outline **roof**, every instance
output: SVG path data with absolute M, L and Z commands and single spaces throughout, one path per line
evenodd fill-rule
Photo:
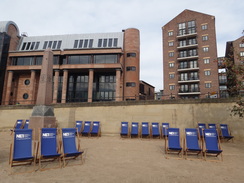
M 17 25 L 17 24 L 12 21 L 0 21 L 0 32 L 6 32 L 7 34 L 8 30 L 8 27 L 11 25 L 15 26 L 16 29 L 19 36 L 19 29 Z
M 116 32 L 112 33 L 99 33 L 81 34 L 77 34 L 57 35 L 37 36 L 25 37 L 23 36 L 19 44 L 18 51 L 33 51 L 44 50 L 47 48 L 51 48 L 52 50 L 79 49 L 84 49 L 105 48 L 123 48 L 123 41 L 124 33 L 122 32 Z

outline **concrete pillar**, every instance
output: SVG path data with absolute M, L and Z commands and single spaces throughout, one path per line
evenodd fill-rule
M 8 76 L 7 85 L 6 96 L 5 101 L 5 105 L 9 105 L 10 103 L 10 97 L 12 86 L 13 72 L 14 71 L 8 71 Z
M 89 76 L 88 91 L 88 102 L 92 102 L 92 97 L 93 89 L 93 85 L 94 71 L 93 69 L 89 69 Z
M 31 104 L 35 104 L 35 85 L 36 75 L 36 71 L 35 70 L 31 70 L 30 86 L 30 90 L 31 90 L 30 96 Z
M 121 70 L 120 69 L 116 69 L 116 99 L 115 100 L 117 101 L 121 101 L 122 97 L 120 94 L 120 84 L 121 74 Z
M 53 93 L 53 103 L 57 103 L 58 90 L 58 86 L 59 74 L 59 70 L 55 70 L 54 82 L 54 86 L 53 90 L 54 88 Z
M 64 70 L 63 73 L 63 79 L 62 94 L 62 99 L 61 103 L 66 103 L 67 88 L 68 78 L 68 70 Z

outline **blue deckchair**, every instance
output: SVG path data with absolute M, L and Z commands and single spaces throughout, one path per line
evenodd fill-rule
M 43 128 L 40 130 L 39 143 L 39 151 L 38 155 L 39 161 L 39 166 L 40 170 L 44 170 L 45 169 L 41 167 L 41 163 L 46 161 L 55 160 L 59 160 L 59 166 L 53 168 L 61 168 L 61 161 L 60 146 L 58 140 L 57 133 L 57 129 L 55 128 Z
M 66 165 L 65 160 L 72 159 L 74 159 L 80 156 L 81 156 L 81 163 L 78 164 L 82 164 L 82 155 L 83 151 L 80 151 L 80 145 L 79 138 L 75 135 L 77 131 L 75 128 L 63 128 L 62 131 L 62 157 L 64 165 L 65 167 Z
M 168 128 L 168 136 L 166 136 L 165 141 L 165 152 L 166 154 L 173 153 L 177 153 L 179 156 L 182 152 L 182 149 L 180 141 L 181 141 L 180 137 L 180 133 L 179 128 Z
M 90 135 L 91 125 L 91 121 L 85 121 L 84 124 L 84 128 L 81 134 L 84 135 L 90 136 L 88 135 Z
M 78 133 L 81 133 L 82 129 L 82 122 L 84 121 L 76 121 L 76 127 L 78 131 Z
M 217 125 L 212 123 L 210 124 L 209 122 L 208 127 L 210 129 L 217 129 L 216 126 Z
M 121 132 L 120 133 L 121 137 L 128 137 L 129 135 L 129 129 L 128 122 L 121 122 Z
M 205 159 L 206 161 L 206 156 L 209 155 L 215 155 L 217 157 L 220 153 L 221 155 L 221 160 L 223 160 L 221 146 L 220 148 L 220 144 L 217 131 L 216 129 L 205 129 L 203 130 L 204 140 L 204 151 L 203 149 Z
M 139 129 L 138 122 L 132 122 L 131 127 L 131 137 L 138 137 L 139 135 Z
M 220 124 L 220 128 L 221 134 L 220 132 L 221 136 L 219 136 L 223 139 L 225 139 L 229 140 L 234 138 L 234 136 L 231 136 L 231 134 L 227 124 Z
M 197 154 L 198 156 L 201 152 L 202 153 L 201 143 L 199 142 L 200 138 L 198 131 L 198 129 L 194 128 L 186 128 L 185 131 L 185 152 L 186 158 L 187 160 L 187 155 L 188 153 L 193 154 Z
M 18 119 L 15 124 L 14 129 L 22 129 L 23 128 L 23 124 L 24 120 L 22 120 Z
M 167 135 L 167 130 L 169 127 L 169 123 L 162 123 L 162 137 L 168 136 Z
M 141 136 L 142 138 L 145 137 L 150 137 L 149 124 L 148 122 L 142 122 L 141 132 Z
M 160 138 L 160 134 L 159 123 L 155 122 L 153 122 L 151 126 L 152 132 L 152 136 L 153 138 L 156 137 Z
M 101 132 L 100 129 L 101 131 L 100 126 L 100 122 L 98 121 L 93 121 L 92 125 L 92 129 L 90 133 L 92 137 L 93 136 L 101 136 Z
M 204 123 L 198 123 L 198 127 L 201 139 L 203 136 L 203 130 L 206 129 L 206 124 Z
M 13 166 L 24 165 L 31 165 L 33 161 L 34 164 L 34 167 L 33 172 L 35 169 L 35 164 L 36 160 L 34 155 L 36 152 L 36 146 L 35 142 L 33 146 L 32 141 L 32 129 L 15 129 L 14 132 L 13 138 L 13 142 L 10 146 L 10 155 L 9 162 L 11 170 Z
M 28 118 L 25 122 L 25 125 L 24 123 L 23 129 L 28 129 L 29 125 L 29 121 Z

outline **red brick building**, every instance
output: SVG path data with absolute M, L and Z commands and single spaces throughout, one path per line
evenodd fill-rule
M 0 92 L 2 104 L 6 105 L 19 103 L 22 104 L 35 104 L 40 76 L 41 67 L 44 50 L 48 48 L 52 49 L 54 55 L 53 60 L 53 92 L 53 103 L 81 102 L 110 101 L 139 100 L 139 92 L 140 82 L 139 78 L 140 70 L 140 37 L 139 30 L 132 28 L 121 31 L 123 32 L 108 33 L 86 34 L 53 35 L 47 36 L 34 36 L 28 37 L 20 34 L 17 26 L 14 22 L 8 21 L 6 22 L 0 22 L 1 42 L 1 76 L 0 74 L 1 85 Z
M 197 98 L 216 97 L 219 92 L 218 70 L 216 38 L 215 25 L 215 17 L 213 16 L 189 10 L 185 10 L 162 27 L 163 45 L 164 85 L 164 99 L 175 98 Z

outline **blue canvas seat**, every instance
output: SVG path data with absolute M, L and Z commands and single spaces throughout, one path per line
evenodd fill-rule
M 194 128 L 186 128 L 185 131 L 185 151 L 186 159 L 188 154 L 193 154 L 200 155 L 198 154 L 202 153 L 201 143 L 199 142 L 200 138 L 198 131 L 198 129 Z
M 204 140 L 204 147 L 203 151 L 205 159 L 206 160 L 207 155 L 213 155 L 217 157 L 217 156 L 221 154 L 221 160 L 223 160 L 221 146 L 220 148 L 220 144 L 217 131 L 216 129 L 205 129 L 203 130 Z
M 76 121 L 76 127 L 79 134 L 82 132 L 82 127 L 83 121 Z
M 25 120 L 25 125 L 24 123 L 23 129 L 28 129 L 29 127 L 29 120 L 27 120 L 29 119 Z
M 232 136 L 229 129 L 227 124 L 220 124 L 220 135 L 222 136 L 219 136 L 223 139 L 225 139 L 229 140 L 234 138 L 234 136 Z
M 167 130 L 170 126 L 169 127 L 169 123 L 162 123 L 162 131 L 161 129 L 162 137 L 168 136 L 167 135 Z
M 81 132 L 82 136 L 84 135 L 89 136 L 90 135 L 91 125 L 91 121 L 85 121 L 84 123 L 84 127 L 82 133 Z
M 210 123 L 208 125 L 209 130 L 210 129 L 217 129 L 216 124 Z
M 167 130 L 168 136 L 166 136 L 165 141 L 165 153 L 167 154 L 171 153 L 175 153 L 179 155 L 180 157 L 180 153 L 182 156 L 182 150 L 180 134 L 179 128 L 168 128 L 168 132 Z
M 10 146 L 10 154 L 9 163 L 12 171 L 12 167 L 20 165 L 31 165 L 33 161 L 34 167 L 32 171 L 36 170 L 35 169 L 35 167 L 36 157 L 34 156 L 36 153 L 36 144 L 32 142 L 32 129 L 15 129 L 14 132 L 13 138 L 13 142 Z
M 142 138 L 145 137 L 150 137 L 149 123 L 147 122 L 142 122 L 141 132 L 141 136 Z
M 201 139 L 202 137 L 203 139 L 203 130 L 206 129 L 206 124 L 204 123 L 198 123 L 198 127 Z
M 59 166 L 56 167 L 62 168 L 61 167 L 61 158 L 60 147 L 58 138 L 57 133 L 57 129 L 55 128 L 43 128 L 40 130 L 39 145 L 39 154 L 38 152 L 39 166 L 40 170 L 44 170 L 46 168 L 42 168 L 41 163 L 46 161 L 55 160 L 57 159 L 59 162 Z M 54 168 L 56 168 L 55 166 Z
M 20 119 L 18 119 L 15 124 L 14 127 L 14 129 L 22 129 L 24 124 L 24 120 Z
M 101 132 L 100 123 L 99 121 L 93 121 L 92 125 L 92 129 L 90 133 L 92 137 L 93 136 L 98 136 L 96 137 L 101 136 Z
M 128 122 L 121 122 L 121 132 L 120 133 L 121 137 L 128 137 L 129 135 L 129 127 Z
M 131 127 L 131 137 L 139 137 L 139 127 L 138 122 L 132 122 Z
M 81 162 L 78 164 L 82 164 L 82 155 L 83 151 L 80 150 L 80 144 L 79 139 L 76 135 L 77 130 L 74 128 L 63 128 L 61 134 L 62 132 L 62 158 L 64 166 L 66 166 L 66 160 L 73 159 L 75 159 L 80 156 L 81 158 Z
M 160 134 L 159 123 L 155 122 L 154 121 L 151 125 L 152 135 L 153 138 L 157 137 L 155 138 L 160 138 Z

